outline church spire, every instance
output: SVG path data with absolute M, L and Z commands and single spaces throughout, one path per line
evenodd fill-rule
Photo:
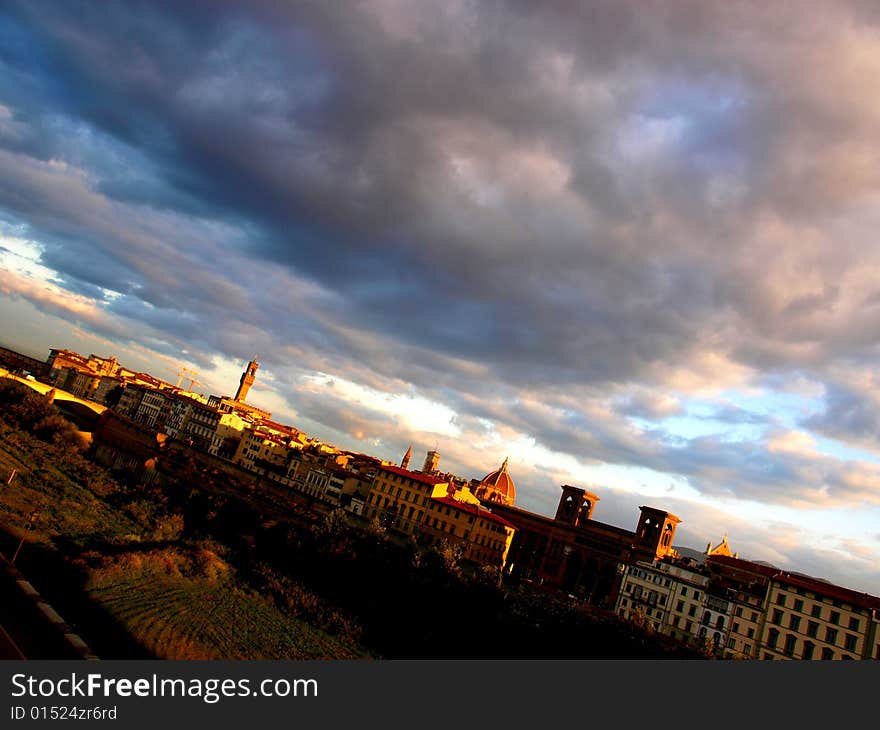
M 407 469 L 409 465 L 412 454 L 412 446 L 411 443 L 403 458 L 400 465 L 402 469 Z

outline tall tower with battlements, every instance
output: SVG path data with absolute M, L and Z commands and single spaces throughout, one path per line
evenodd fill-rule
M 255 355 L 241 376 L 240 380 L 240 384 L 234 398 L 238 402 L 244 402 L 249 389 L 255 380 L 257 370 L 259 366 Z
M 437 450 L 432 450 L 427 452 L 423 467 L 422 472 L 426 474 L 431 474 L 436 472 L 439 461 L 440 455 Z

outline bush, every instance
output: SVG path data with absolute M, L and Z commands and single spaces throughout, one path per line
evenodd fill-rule
M 32 388 L 12 380 L 4 379 L 0 381 L 0 405 L 3 419 L 10 425 L 28 431 L 32 431 L 35 424 L 48 417 L 58 414 L 57 409 L 44 397 L 35 392 Z
M 44 417 L 34 424 L 32 431 L 37 438 L 49 443 L 54 443 L 72 448 L 80 452 L 84 452 L 88 448 L 85 440 L 73 423 L 58 414 L 53 414 Z

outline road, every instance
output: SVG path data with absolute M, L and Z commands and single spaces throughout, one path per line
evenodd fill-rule
M 0 561 L 0 654 L 2 659 L 79 659 L 84 658 L 65 636 L 68 626 L 51 621 L 52 611 L 38 596 L 32 596 L 21 586 L 22 576 L 5 561 Z
M 0 625 L 0 660 L 22 660 L 27 658 L 25 656 L 2 625 Z

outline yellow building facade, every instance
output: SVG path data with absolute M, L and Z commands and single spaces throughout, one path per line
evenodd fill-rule
M 415 537 L 435 490 L 437 486 L 447 487 L 448 483 L 438 478 L 419 472 L 412 472 L 399 466 L 383 465 L 377 471 L 367 500 L 365 516 L 369 519 L 376 518 L 388 528 Z
M 513 525 L 490 511 L 465 487 L 459 487 L 442 479 L 423 472 L 412 472 L 402 467 L 383 465 L 378 469 L 366 502 L 365 517 L 376 518 L 389 529 L 411 536 L 423 544 L 435 545 L 444 540 L 463 547 L 462 558 L 468 561 L 503 568 L 515 531 Z

